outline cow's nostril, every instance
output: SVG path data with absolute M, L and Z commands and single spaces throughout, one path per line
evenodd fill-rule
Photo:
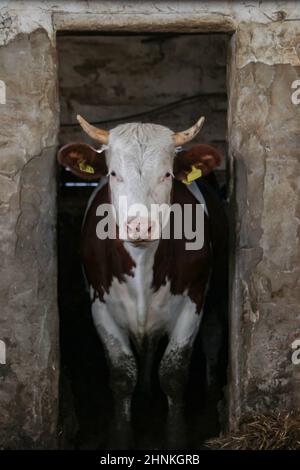
M 126 224 L 127 226 L 127 230 L 128 236 L 133 238 L 135 239 L 139 238 L 144 239 L 150 239 L 152 236 L 153 226 L 152 222 L 148 222 L 150 221 L 146 219 L 139 219 L 135 218 L 132 220 L 128 220 Z

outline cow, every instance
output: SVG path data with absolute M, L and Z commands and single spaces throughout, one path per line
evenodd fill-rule
M 204 122 L 203 116 L 188 130 L 175 133 L 165 126 L 145 123 L 134 123 L 122 124 L 108 131 L 97 128 L 78 115 L 78 121 L 82 128 L 101 147 L 95 148 L 85 143 L 71 143 L 64 146 L 58 152 L 58 162 L 83 180 L 100 182 L 89 200 L 83 223 L 81 251 L 83 267 L 90 294 L 93 321 L 103 345 L 110 373 L 110 385 L 114 398 L 115 420 L 114 431 L 116 447 L 125 448 L 131 445 L 131 404 L 138 377 L 142 377 L 146 388 L 150 385 L 151 369 L 157 345 L 164 335 L 168 338 L 158 369 L 159 382 L 168 402 L 167 434 L 169 447 L 181 446 L 180 436 L 184 428 L 184 396 L 194 342 L 198 334 L 206 304 L 208 322 L 203 334 L 205 343 L 209 344 L 209 333 L 216 323 L 209 319 L 223 314 L 218 311 L 226 285 L 226 220 L 223 209 L 209 182 L 213 171 L 221 162 L 221 156 L 218 150 L 206 144 L 198 144 L 186 150 L 184 146 L 198 134 Z M 175 238 L 172 229 L 169 238 L 164 238 L 160 235 L 152 238 L 153 220 L 138 214 L 122 219 L 122 208 L 118 203 L 122 197 L 126 197 L 129 205 L 141 204 L 150 211 L 150 205 L 189 205 L 195 209 L 201 202 L 204 209 L 203 221 L 204 239 L 201 248 L 187 250 L 185 237 Z M 100 219 L 99 208 L 110 203 L 114 209 L 115 237 L 99 238 L 96 230 Z M 194 174 L 200 177 L 201 186 L 189 181 L 189 177 Z M 126 236 L 119 236 L 121 219 L 125 224 L 123 232 Z M 215 365 L 217 352 L 213 352 L 212 368 Z

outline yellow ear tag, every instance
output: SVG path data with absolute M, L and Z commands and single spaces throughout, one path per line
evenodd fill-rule
M 202 172 L 201 169 L 198 169 L 194 166 L 192 166 L 192 170 L 188 173 L 186 178 L 182 180 L 183 183 L 187 185 L 191 184 L 192 182 L 193 181 L 201 177 L 202 176 Z
M 93 167 L 85 163 L 85 160 L 81 160 L 79 163 L 79 167 L 81 171 L 92 174 L 96 173 L 95 172 Z

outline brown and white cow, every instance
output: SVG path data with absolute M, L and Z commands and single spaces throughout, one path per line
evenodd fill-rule
M 151 363 L 159 340 L 163 335 L 167 335 L 168 343 L 161 360 L 158 372 L 161 386 L 168 399 L 169 411 L 168 420 L 170 442 L 173 446 L 178 431 L 182 429 L 183 396 L 194 342 L 200 326 L 205 298 L 210 293 L 209 284 L 215 286 L 213 298 L 217 298 L 224 286 L 225 274 L 226 231 L 224 215 L 211 190 L 204 184 L 201 192 L 182 183 L 193 168 L 201 169 L 204 181 L 207 174 L 220 164 L 221 158 L 217 150 L 207 145 L 197 145 L 186 151 L 175 152 L 177 148 L 192 140 L 201 128 L 204 118 L 200 119 L 193 127 L 184 132 L 174 133 L 166 127 L 152 124 L 133 123 L 120 125 L 108 132 L 94 127 L 78 115 L 78 121 L 87 134 L 101 144 L 103 152 L 83 143 L 72 143 L 61 148 L 58 155 L 59 162 L 84 180 L 101 180 L 89 202 L 82 230 L 82 259 L 90 290 L 92 315 L 98 333 L 104 346 L 110 370 L 110 383 L 115 399 L 116 430 L 119 437 L 118 446 L 125 446 L 130 433 L 131 409 L 132 396 L 137 382 L 138 374 L 143 374 L 144 380 L 150 380 Z M 185 238 L 176 239 L 171 235 L 170 239 L 151 239 L 151 219 L 131 217 L 126 221 L 127 239 L 99 239 L 96 232 L 99 217 L 96 210 L 104 204 L 112 203 L 116 210 L 116 226 L 120 217 L 118 200 L 125 195 L 130 204 L 142 204 L 150 209 L 151 204 L 188 204 L 195 206 L 200 203 L 197 193 L 205 200 L 204 241 L 202 248 L 197 250 L 187 250 Z M 138 370 L 138 356 L 143 356 L 143 370 Z

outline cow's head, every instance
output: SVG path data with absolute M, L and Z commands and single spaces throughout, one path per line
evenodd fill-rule
M 109 176 L 109 184 L 111 201 L 116 211 L 117 222 L 125 219 L 121 212 L 119 201 L 126 199 L 128 208 L 136 207 L 137 213 L 131 211 L 130 216 L 126 218 L 126 231 L 128 239 L 143 240 L 151 239 L 151 232 L 153 228 L 153 221 L 143 215 L 139 208 L 143 205 L 150 214 L 152 204 L 162 205 L 171 203 L 172 178 L 185 181 L 193 168 L 200 169 L 203 176 L 207 174 L 220 164 L 221 158 L 217 150 L 207 145 L 197 145 L 186 151 L 179 151 L 175 150 L 193 139 L 199 133 L 204 121 L 204 117 L 200 118 L 195 125 L 185 131 L 175 133 L 166 127 L 154 124 L 129 123 L 120 125 L 109 131 L 99 129 L 91 125 L 79 115 L 78 121 L 85 132 L 93 139 L 103 146 L 98 150 L 84 143 L 74 143 L 66 145 L 59 150 L 58 159 L 61 164 L 68 168 L 75 174 L 85 180 L 98 180 L 104 176 Z

